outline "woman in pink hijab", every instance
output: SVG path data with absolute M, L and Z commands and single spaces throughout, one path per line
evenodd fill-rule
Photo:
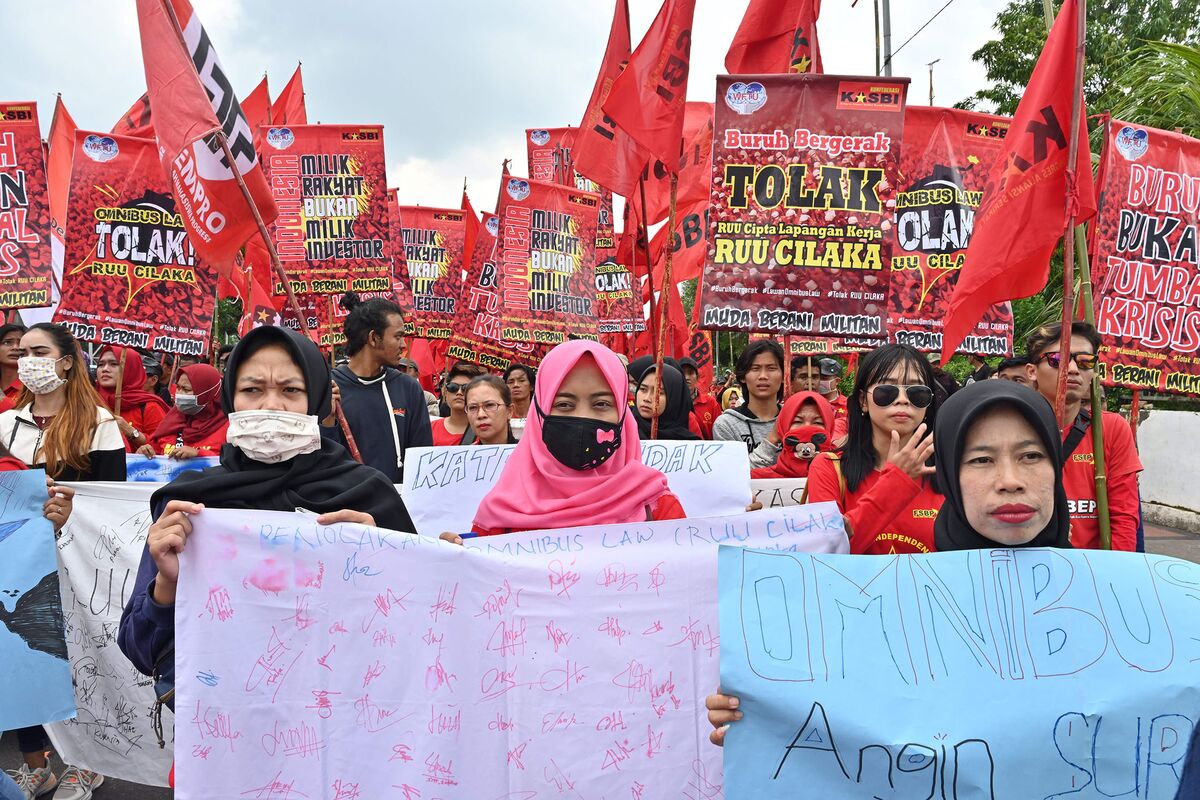
M 684 518 L 684 510 L 661 472 L 642 463 L 637 425 L 628 405 L 628 375 L 615 353 L 596 342 L 577 340 L 561 344 L 549 352 L 541 364 L 526 429 L 494 488 L 482 499 L 472 529 L 482 536 L 520 531 Z

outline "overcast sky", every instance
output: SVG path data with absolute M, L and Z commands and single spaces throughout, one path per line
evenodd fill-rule
M 302 61 L 310 122 L 384 124 L 389 178 L 404 203 L 457 206 L 464 175 L 477 210 L 494 207 L 502 159 L 513 158 L 515 172 L 525 172 L 524 128 L 578 125 L 602 56 L 613 10 L 613 0 L 394 0 L 387 2 L 292 0 L 192 0 L 236 88 L 243 96 L 268 72 L 273 96 L 284 87 L 298 61 Z M 80 127 L 107 131 L 145 88 L 133 0 L 0 0 L 5 32 L 0 100 L 37 100 L 44 133 L 48 129 L 58 91 Z M 928 102 L 928 62 L 941 59 L 935 67 L 936 103 L 949 106 L 980 88 L 985 76 L 970 54 L 995 34 L 991 25 L 1005 0 L 953 0 L 940 17 L 894 57 L 895 74 L 913 77 L 911 101 Z M 876 67 L 872 0 L 825 0 L 818 28 L 826 72 L 871 75 Z M 713 101 L 714 81 L 748 0 L 698 0 L 694 28 L 689 99 Z M 946 3 L 942 0 L 893 0 L 893 48 L 897 48 Z M 635 43 L 657 12 L 661 0 L 630 0 Z

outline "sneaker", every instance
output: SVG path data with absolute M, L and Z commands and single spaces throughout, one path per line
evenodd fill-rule
M 54 795 L 52 800 L 91 800 L 94 789 L 102 784 L 104 780 L 103 775 L 73 766 L 68 766 L 58 784 L 58 788 Z
M 55 788 L 58 783 L 58 779 L 52 771 L 48 763 L 46 767 L 32 769 L 25 763 L 17 770 L 6 770 L 8 776 L 12 778 L 20 790 L 24 793 L 26 800 L 32 800 L 47 793 Z

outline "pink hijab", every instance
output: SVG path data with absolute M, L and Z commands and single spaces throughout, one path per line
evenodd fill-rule
M 584 356 L 591 354 L 613 392 L 619 412 L 623 415 L 620 447 L 608 461 L 593 470 L 578 471 L 561 464 L 547 449 L 542 439 L 542 418 L 532 406 L 527 418 L 526 429 L 493 489 L 483 498 L 475 517 L 476 526 L 494 530 L 533 530 L 646 521 L 646 508 L 670 491 L 665 477 L 659 470 L 643 465 L 636 421 L 627 404 L 628 375 L 614 352 L 597 342 L 578 340 L 560 344 L 550 351 L 540 365 L 534 394 L 537 405 L 544 412 L 552 407 L 553 399 L 569 373 Z

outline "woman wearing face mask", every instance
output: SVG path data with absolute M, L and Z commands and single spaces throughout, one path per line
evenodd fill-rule
M 811 464 L 806 489 L 809 502 L 835 501 L 844 514 L 852 553 L 881 554 L 927 552 L 934 550 L 934 520 L 943 501 L 933 482 L 934 468 L 926 465 L 934 450 L 933 437 L 927 433 L 934 427 L 936 410 L 934 378 L 927 359 L 908 345 L 890 344 L 878 348 L 863 358 L 852 394 L 848 397 L 849 431 L 842 455 L 823 453 Z
M 222 384 L 221 374 L 208 364 L 195 364 L 181 369 L 176 384 L 175 407 L 153 433 L 152 442 L 137 451 L 150 458 L 158 452 L 177 460 L 218 456 L 222 447 L 226 443 L 227 417 L 221 407 L 220 389 Z
M 465 408 L 472 429 L 477 439 L 476 444 L 490 445 L 518 443 L 511 430 L 510 417 L 512 409 L 512 400 L 509 387 L 501 378 L 493 375 L 481 375 L 472 379 L 464 392 L 466 404 Z
M 656 367 L 652 365 L 644 371 L 636 388 L 634 409 L 640 440 L 650 440 L 654 417 L 658 418 L 657 440 L 697 440 L 701 438 L 688 428 L 690 401 L 683 376 L 674 366 L 664 363 L 663 368 L 664 379 L 661 394 Z
M 125 481 L 125 445 L 113 415 L 105 408 L 87 376 L 81 351 L 75 339 L 64 326 L 40 322 L 23 335 L 21 344 L 24 355 L 19 360 L 19 375 L 24 387 L 13 409 L 0 414 L 0 442 L 15 456 L 32 468 L 45 468 L 48 476 L 58 481 Z
M 100 351 L 96 366 L 96 385 L 98 393 L 108 409 L 113 412 L 127 444 L 127 452 L 138 452 L 151 442 L 151 436 L 157 429 L 170 410 L 170 406 L 155 394 L 145 389 L 147 378 L 141 355 L 130 348 L 106 347 Z M 118 375 L 121 376 L 120 408 L 117 407 Z
M 643 465 L 634 414 L 627 404 L 627 374 L 614 353 L 599 343 L 578 340 L 559 345 L 549 352 L 541 365 L 526 431 L 506 465 L 495 487 L 483 498 L 472 528 L 482 536 L 515 531 L 684 518 L 685 512 L 660 471 Z M 449 533 L 442 538 L 461 542 L 461 538 Z
M 354 461 L 343 447 L 320 436 L 319 421 L 332 413 L 331 372 L 318 347 L 310 340 L 282 327 L 266 326 L 252 330 L 230 354 L 221 391 L 222 406 L 229 412 L 227 444 L 222 450 L 220 465 L 203 471 L 186 473 L 156 492 L 150 500 L 155 521 L 150 527 L 136 582 L 121 620 L 117 644 L 138 670 L 157 679 L 160 696 L 174 681 L 174 607 L 180 556 L 192 531 L 191 517 L 207 507 L 312 513 L 319 524 L 354 522 L 402 531 L 415 529 L 395 488 L 379 471 Z

